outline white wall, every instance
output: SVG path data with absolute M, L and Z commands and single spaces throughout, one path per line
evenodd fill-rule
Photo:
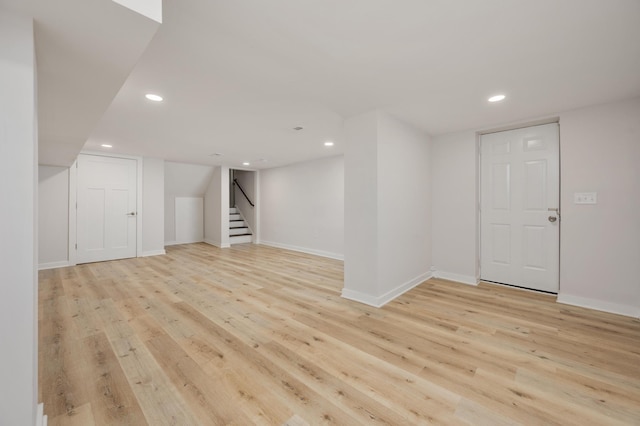
M 204 241 L 204 197 L 175 197 L 175 232 L 176 236 L 175 240 L 177 244 L 195 243 Z
M 634 316 L 640 315 L 640 208 L 640 98 L 632 100 L 560 113 L 561 181 L 561 241 L 559 301 Z M 441 269 L 448 278 L 464 281 L 465 277 L 471 278 L 478 258 L 473 252 L 477 233 L 476 216 L 476 137 L 473 131 L 434 137 L 432 158 L 434 206 L 433 223 L 433 253 L 436 276 Z M 574 192 L 598 192 L 598 205 L 573 205 Z
M 477 182 L 476 136 L 474 132 L 462 132 L 435 137 L 432 141 L 431 167 L 432 173 L 432 241 L 434 276 L 472 284 L 477 282 L 476 264 L 478 259 L 476 230 L 477 212 Z
M 175 197 L 203 197 L 211 180 L 213 173 L 213 167 L 181 163 L 165 162 L 164 177 L 165 186 L 164 201 L 164 211 L 165 215 L 164 220 L 165 235 L 164 236 L 166 245 L 175 244 L 176 240 L 175 227 Z
M 431 265 L 431 223 L 430 138 L 419 131 L 381 111 L 375 111 L 345 120 L 346 145 L 345 154 L 345 285 L 342 293 L 344 297 L 376 306 L 380 306 L 429 278 Z
M 144 158 L 143 160 L 142 215 L 143 213 L 142 221 L 143 233 L 142 231 L 143 256 L 157 255 L 165 253 L 164 246 L 165 241 L 164 234 L 165 230 L 164 223 L 164 218 L 165 214 L 164 210 L 165 184 L 164 174 L 165 168 L 164 160 L 152 158 Z
M 373 298 L 378 297 L 377 282 L 377 258 L 378 236 L 377 230 L 378 222 L 377 213 L 378 209 L 377 188 L 378 184 L 377 169 L 378 160 L 377 137 L 377 111 L 349 118 L 345 122 L 344 187 L 344 283 L 343 295 L 347 289 L 354 297 L 373 293 Z
M 256 189 L 255 185 L 257 172 L 250 171 L 234 170 L 235 178 L 254 205 L 255 206 L 251 206 L 240 190 L 237 185 L 234 185 L 235 197 L 235 204 L 242 214 L 249 227 L 254 233 L 257 232 L 256 221 L 256 208 L 257 204 Z
M 0 399 L 0 425 L 34 425 L 36 421 L 37 395 L 37 246 L 37 151 L 34 46 L 32 20 L 14 15 L 3 10 L 0 14 L 0 159 L 2 163 L 0 169 L 0 258 L 3 282 L 0 286 Z
M 426 277 L 432 265 L 431 242 L 431 196 L 430 141 L 429 137 L 410 126 L 382 112 L 378 117 L 378 261 L 379 294 L 385 294 L 395 290 L 398 286 L 412 281 L 418 277 Z
M 38 238 L 39 268 L 44 269 L 64 266 L 68 265 L 68 249 L 69 227 L 68 213 L 69 209 L 69 169 L 65 167 L 49 166 L 38 166 L 38 219 L 39 227 Z
M 342 155 L 276 168 L 268 169 L 260 171 L 260 243 L 339 259 L 343 258 L 344 226 L 344 161 Z
M 204 241 L 217 247 L 226 248 L 230 246 L 229 241 L 229 167 L 216 167 L 205 194 L 204 199 L 204 230 L 205 236 Z
M 562 113 L 560 119 L 561 145 L 561 209 L 561 261 L 560 300 L 569 303 L 575 303 L 634 316 L 640 316 L 640 97 L 630 101 L 599 106 Z M 578 205 L 573 203 L 574 192 L 597 192 L 597 205 Z

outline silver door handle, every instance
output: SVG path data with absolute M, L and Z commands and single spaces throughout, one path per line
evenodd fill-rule
M 551 220 L 551 216 L 549 217 L 549 221 L 551 222 L 555 222 L 556 220 L 556 219 L 560 217 L 560 213 L 559 208 L 548 208 L 548 211 L 551 212 L 555 212 L 557 218 L 554 218 L 554 220 Z
M 136 216 L 136 213 L 134 212 L 129 212 L 131 213 L 127 213 L 126 215 L 131 216 Z
M 553 216 L 549 216 L 548 218 L 549 222 L 553 222 L 552 223 L 556 221 L 557 219 L 557 217 Z

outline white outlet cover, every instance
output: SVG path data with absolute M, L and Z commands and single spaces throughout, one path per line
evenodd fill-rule
M 581 193 L 574 193 L 574 204 L 597 204 L 597 193 L 595 192 L 585 192 Z

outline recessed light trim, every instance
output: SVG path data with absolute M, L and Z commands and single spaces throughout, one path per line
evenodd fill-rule
M 250 162 L 243 162 L 242 165 L 245 166 L 249 166 L 250 164 Z
M 499 102 L 505 99 L 506 97 L 506 96 L 502 94 L 498 94 L 498 95 L 491 96 L 488 100 L 488 102 L 494 103 L 495 102 Z
M 106 148 L 112 148 L 113 146 L 109 144 L 101 144 L 101 147 Z
M 334 142 L 332 141 L 327 141 L 323 143 L 325 147 L 330 147 L 334 146 Z
M 160 102 L 163 101 L 163 97 L 159 95 L 150 93 L 149 93 L 145 95 L 146 99 L 156 102 Z

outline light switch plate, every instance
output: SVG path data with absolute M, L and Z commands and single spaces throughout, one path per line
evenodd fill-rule
M 574 193 L 574 204 L 597 204 L 597 193 L 595 192 L 586 192 L 582 193 Z

